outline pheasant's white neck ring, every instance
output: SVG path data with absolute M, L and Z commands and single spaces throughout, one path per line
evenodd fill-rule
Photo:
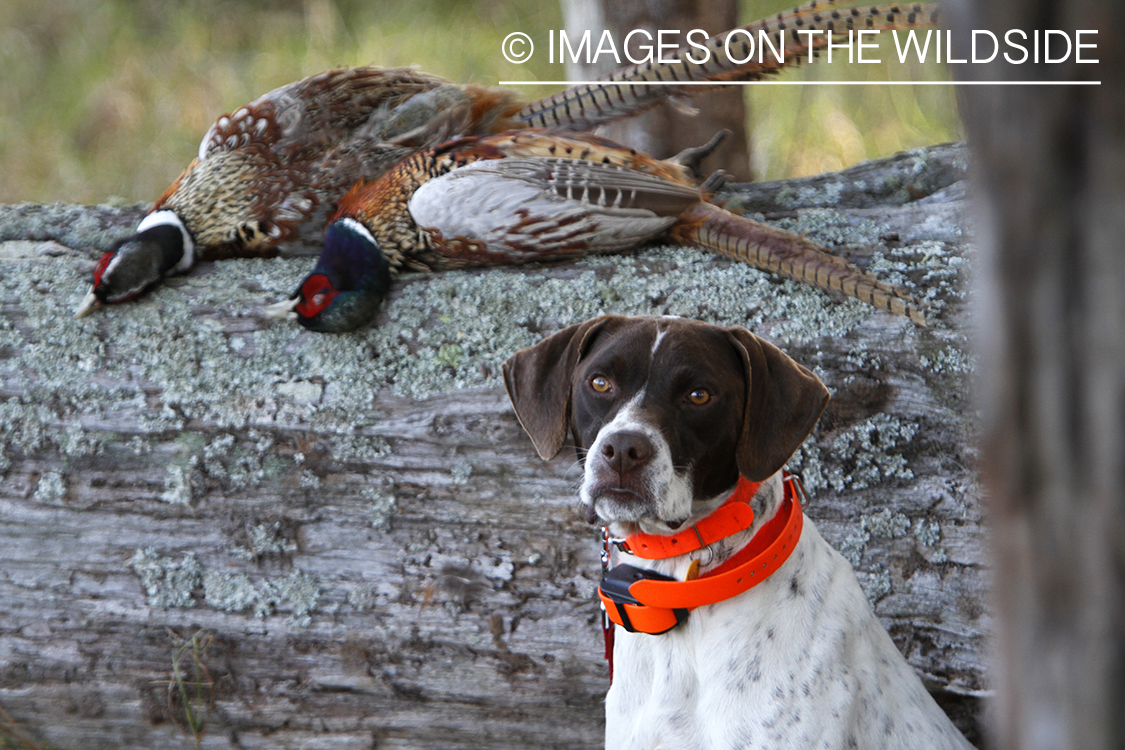
M 145 216 L 137 226 L 136 233 L 140 234 L 146 230 L 157 226 L 166 225 L 174 226 L 180 230 L 183 241 L 183 254 L 179 261 L 172 270 L 178 273 L 184 273 L 193 267 L 195 258 L 194 242 L 190 234 L 178 216 L 171 210 L 164 209 L 155 211 Z
M 376 241 L 368 229 L 361 223 L 355 219 L 349 217 L 345 217 L 338 220 L 343 227 L 359 235 L 367 240 L 373 245 L 377 245 Z

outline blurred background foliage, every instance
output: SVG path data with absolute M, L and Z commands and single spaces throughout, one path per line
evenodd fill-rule
M 277 86 L 340 64 L 414 65 L 457 82 L 494 84 L 499 80 L 564 79 L 561 65 L 548 63 L 544 49 L 548 31 L 562 26 L 558 3 L 529 0 L 103 0 L 1 0 L 0 5 L 0 201 L 150 201 L 158 197 L 195 154 L 200 138 L 215 118 Z M 747 87 L 753 168 L 759 178 L 794 176 L 841 168 L 860 160 L 960 137 L 953 89 L 942 86 Z M 899 65 L 889 44 L 882 65 L 813 64 L 785 73 L 784 79 L 941 80 L 948 76 L 942 66 Z M 499 43 L 510 31 L 525 31 L 540 45 L 531 63 L 519 66 L 504 61 Z M 792 4 L 784 0 L 743 0 L 742 17 L 746 23 Z M 521 87 L 529 99 L 552 92 L 556 87 Z

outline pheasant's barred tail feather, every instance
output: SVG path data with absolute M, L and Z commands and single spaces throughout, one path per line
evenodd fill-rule
M 687 245 L 699 247 L 780 275 L 827 290 L 834 290 L 867 303 L 877 308 L 909 319 L 920 326 L 927 326 L 924 311 L 914 298 L 901 289 L 880 281 L 797 234 L 742 218 L 712 204 L 699 204 L 683 214 L 670 233 L 672 239 Z
M 586 130 L 620 117 L 635 114 L 664 99 L 698 92 L 702 87 L 691 88 L 691 83 L 728 81 L 757 80 L 800 62 L 852 30 L 870 29 L 874 30 L 922 28 L 936 24 L 936 10 L 929 4 L 903 4 L 868 6 L 857 8 L 844 7 L 849 0 L 812 0 L 793 9 L 734 30 L 719 34 L 703 42 L 708 54 L 692 46 L 682 47 L 670 62 L 643 63 L 619 69 L 593 84 L 578 85 L 525 106 L 517 116 L 527 127 L 559 127 Z M 770 45 L 781 53 L 782 62 L 769 47 L 760 52 L 762 35 L 768 37 Z M 730 49 L 735 59 L 727 54 L 726 41 L 735 34 Z M 754 50 L 746 43 L 747 33 L 754 38 Z

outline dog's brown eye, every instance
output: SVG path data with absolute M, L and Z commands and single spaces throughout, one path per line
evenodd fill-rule
M 703 405 L 710 401 L 711 397 L 711 394 L 708 390 L 700 388 L 701 389 L 696 389 L 691 392 L 688 397 L 691 402 L 696 405 Z
M 599 393 L 605 393 L 610 389 L 611 385 L 608 379 L 602 376 L 596 376 L 590 379 L 590 385 L 592 389 Z

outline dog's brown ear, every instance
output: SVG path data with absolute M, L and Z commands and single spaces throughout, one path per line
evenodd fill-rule
M 743 424 L 736 455 L 739 472 L 751 481 L 761 481 L 778 471 L 809 434 L 830 399 L 827 388 L 812 372 L 800 365 L 778 348 L 742 328 L 729 328 L 728 333 L 736 350 L 740 351 L 746 368 L 747 396 Z
M 572 377 L 578 362 L 592 336 L 610 320 L 612 316 L 603 316 L 568 327 L 552 335 L 535 345 L 516 352 L 503 365 L 505 385 L 518 419 L 530 437 L 539 455 L 545 459 L 553 458 L 563 447 L 568 431 Z

